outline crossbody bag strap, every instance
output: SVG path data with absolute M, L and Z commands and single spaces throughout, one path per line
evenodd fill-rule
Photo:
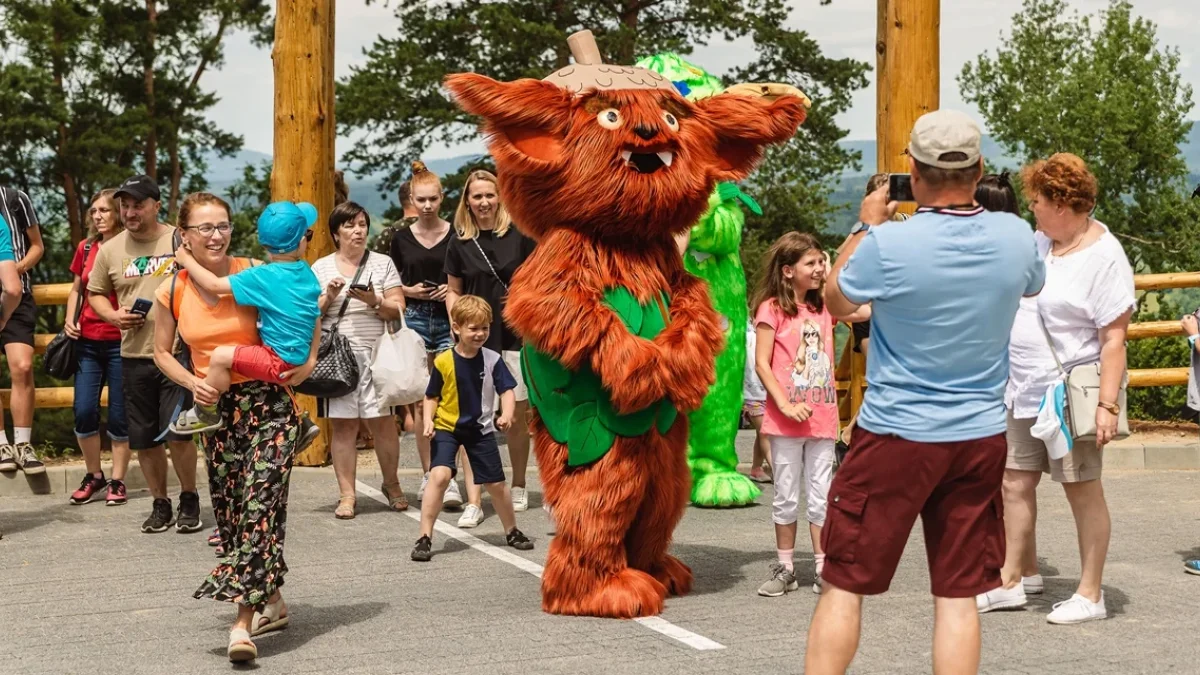
M 1045 337 L 1052 356 L 1059 370 L 1064 376 L 1068 376 L 1068 373 L 1060 360 L 1055 350 L 1053 341 L 1050 333 L 1044 322 L 1039 310 L 1037 313 L 1038 323 Z
M 478 238 L 471 239 L 487 264 L 493 275 L 501 284 L 504 288 L 506 292 L 509 290 L 508 286 L 503 280 L 497 272 L 490 259 L 479 243 Z
M 355 285 L 359 280 L 370 255 L 370 251 L 367 250 L 360 261 L 350 285 L 351 286 Z M 330 329 L 336 331 L 347 309 L 350 298 L 347 290 L 347 294 L 340 308 L 334 324 Z M 335 262 L 335 270 L 336 268 L 336 260 Z
M 74 313 L 73 323 L 78 324 L 82 313 L 84 303 L 86 302 L 86 297 L 87 291 L 85 286 L 80 291 L 76 309 Z M 86 270 L 88 261 L 94 242 L 89 239 L 85 244 L 83 255 L 83 269 Z

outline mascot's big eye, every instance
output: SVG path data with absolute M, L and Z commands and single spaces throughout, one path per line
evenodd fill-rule
M 663 118 L 669 128 L 673 131 L 679 131 L 679 124 L 677 119 L 671 112 L 663 111 Z
M 597 118 L 598 123 L 603 127 L 610 130 L 617 130 L 621 125 L 621 117 L 619 111 L 613 108 L 609 108 L 598 113 Z

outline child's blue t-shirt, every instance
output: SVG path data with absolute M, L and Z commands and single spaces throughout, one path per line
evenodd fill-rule
M 483 347 L 474 358 L 466 358 L 453 349 L 441 353 L 435 360 L 426 396 L 439 399 L 435 417 L 435 429 L 457 434 L 494 434 L 495 397 L 516 388 L 516 382 L 499 353 Z
M 259 314 L 259 332 L 263 343 L 272 348 L 281 359 L 291 365 L 301 365 L 307 360 L 317 320 L 320 316 L 318 301 L 321 290 L 318 280 L 308 264 L 302 261 L 272 263 L 251 267 L 229 277 L 233 298 L 240 305 L 257 307 Z
M 14 262 L 16 261 L 12 243 L 11 232 L 5 219 L 0 215 L 0 262 Z

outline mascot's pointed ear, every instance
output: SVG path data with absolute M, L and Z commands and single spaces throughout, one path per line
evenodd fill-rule
M 501 154 L 518 163 L 525 159 L 530 169 L 544 169 L 547 163 L 556 164 L 562 156 L 562 144 L 569 126 L 572 97 L 568 91 L 554 84 L 534 79 L 523 79 L 506 83 L 499 82 L 478 74 L 457 74 L 446 77 L 445 83 L 459 106 L 467 112 L 484 118 L 492 153 L 500 159 Z
M 744 179 L 761 159 L 766 146 L 785 142 L 794 136 L 799 126 L 806 119 L 807 110 L 804 100 L 795 96 L 787 95 L 770 102 L 765 99 L 727 93 L 699 100 L 694 104 L 710 122 L 717 136 L 713 166 L 718 181 L 735 181 Z

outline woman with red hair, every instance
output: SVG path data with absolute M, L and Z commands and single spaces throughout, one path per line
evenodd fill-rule
M 1068 600 L 1057 603 L 1046 619 L 1054 624 L 1075 624 L 1107 617 L 1101 581 L 1110 538 L 1111 522 L 1101 483 L 1102 449 L 1117 432 L 1119 394 L 1126 371 L 1125 336 L 1136 303 L 1132 269 L 1121 244 L 1105 225 L 1092 216 L 1098 194 L 1097 180 L 1080 157 L 1063 152 L 1024 168 L 1021 181 L 1037 224 L 1036 241 L 1046 266 L 1046 283 L 1039 295 L 1022 299 L 1010 339 L 1010 376 L 1004 400 L 1009 410 L 1007 436 L 1009 452 L 1003 485 L 1004 515 L 1007 549 L 1001 587 L 976 597 L 980 612 L 1023 607 L 1029 595 L 1043 592 L 1035 548 L 1036 489 L 1043 472 L 1062 484 L 1077 525 L 1082 573 L 1076 593 Z M 1046 443 L 1031 433 L 1047 389 L 1062 377 L 1063 367 L 1099 363 L 1100 379 L 1095 441 L 1076 439 L 1065 456 L 1052 459 Z

